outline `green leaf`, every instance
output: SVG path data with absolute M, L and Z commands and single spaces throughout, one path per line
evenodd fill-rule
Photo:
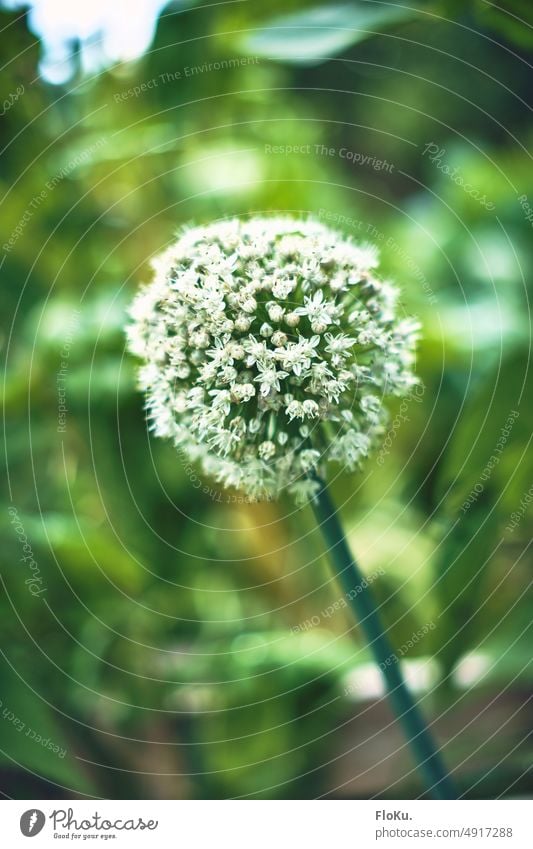
M 465 516 L 459 520 L 447 523 L 444 527 L 436 559 L 434 583 L 439 612 L 436 622 L 435 640 L 438 646 L 437 656 L 447 676 L 463 653 L 476 645 L 486 624 L 486 611 L 482 604 L 486 595 L 489 562 L 498 550 L 498 531 L 497 522 L 486 519 L 493 502 L 484 493 Z
M 1 686 L 0 709 L 0 762 L 12 769 L 26 770 L 41 778 L 53 781 L 68 790 L 76 792 L 92 792 L 86 776 L 82 774 L 75 756 L 58 720 L 53 711 L 32 687 L 31 682 L 25 683 L 13 670 L 4 658 L 0 658 L 0 678 Z
M 476 644 L 491 620 L 484 602 L 489 578 L 497 561 L 502 529 L 530 482 L 530 467 L 526 460 L 531 438 L 531 408 L 533 373 L 523 352 L 519 350 L 497 364 L 496 368 L 487 374 L 482 384 L 466 401 L 438 480 L 437 493 L 442 505 L 439 516 L 443 526 L 436 562 L 435 590 L 440 610 L 439 621 L 444 635 L 450 635 L 445 644 L 441 641 L 440 659 L 448 672 L 464 650 Z
M 498 510 L 504 514 L 515 506 L 524 490 L 530 485 L 530 470 L 526 458 L 531 440 L 531 421 L 533 392 L 533 370 L 528 367 L 527 355 L 522 349 L 517 349 L 496 365 L 493 371 L 488 373 L 479 388 L 470 395 L 458 420 L 450 447 L 444 461 L 439 477 L 438 496 L 446 499 L 446 514 L 454 517 L 460 507 L 463 514 L 472 508 L 464 503 L 476 501 L 481 491 L 498 500 Z
M 316 7 L 289 15 L 274 18 L 263 28 L 247 36 L 241 45 L 245 53 L 265 58 L 271 58 L 295 64 L 314 64 L 322 62 L 373 35 L 377 31 L 413 17 L 417 14 L 411 9 L 390 6 L 379 6 L 350 3 Z
M 476 14 L 480 24 L 493 29 L 500 33 L 510 41 L 526 49 L 533 47 L 533 12 L 530 0 L 506 0 L 505 7 L 500 9 L 494 4 L 487 3 L 482 0 L 477 0 Z

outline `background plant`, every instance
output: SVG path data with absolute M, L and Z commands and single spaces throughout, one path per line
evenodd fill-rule
M 444 713 L 452 760 L 462 765 L 465 792 L 481 796 L 530 791 L 527 704 L 530 693 L 530 516 L 507 535 L 504 530 L 532 483 L 527 459 L 533 398 L 528 360 L 531 226 L 517 197 L 533 197 L 531 181 L 527 27 L 481 3 L 422 6 L 418 13 L 362 22 L 354 3 L 348 31 L 345 6 L 330 5 L 321 17 L 297 1 L 263 10 L 255 3 L 167 11 L 143 60 L 92 76 L 76 74 L 62 87 L 38 79 L 39 45 L 18 13 L 4 12 L 0 46 L 5 94 L 25 90 L 2 117 L 2 267 L 6 491 L 3 513 L 1 640 L 1 788 L 11 796 L 40 798 L 76 792 L 107 796 L 317 796 L 320 792 L 412 794 L 419 791 L 413 774 L 393 786 L 387 772 L 347 785 L 331 755 L 345 751 L 347 729 L 368 738 L 368 711 L 345 698 L 346 678 L 364 671 L 365 649 L 352 656 L 351 621 L 342 609 L 319 627 L 295 634 L 290 630 L 339 599 L 309 517 L 274 504 L 226 503 L 217 488 L 196 486 L 170 445 L 148 437 L 122 335 L 126 305 L 148 270 L 147 259 L 171 242 L 178 224 L 263 210 L 306 211 L 378 246 L 385 271 L 401 282 L 406 310 L 420 316 L 424 329 L 417 370 L 425 388 L 421 403 L 411 404 L 385 461 L 333 485 L 353 542 L 369 573 L 386 571 L 373 585 L 397 649 L 429 621 L 438 625 L 409 652 L 440 668 L 440 685 L 431 698 L 434 710 Z M 7 510 L 14 505 L 47 589 L 44 602 L 28 593 L 19 542 Z M 496 206 L 489 212 L 421 154 L 429 142 L 439 143 L 450 162 Z M 463 516 L 460 509 L 485 468 L 512 409 L 520 413 L 480 498 Z M 337 154 L 343 147 L 393 164 L 388 172 L 355 165 Z M 13 715 L 68 752 L 62 759 L 17 730 Z M 465 660 L 484 656 L 486 676 L 465 692 Z M 310 146 L 311 153 L 267 153 L 267 145 Z M 157 84 L 123 100 L 114 97 L 155 78 Z M 65 392 L 65 431 L 59 432 L 59 389 Z M 302 16 L 284 27 L 275 19 L 284 14 Z M 498 723 L 488 706 L 497 695 Z M 200 70 L 226 59 L 220 70 Z M 335 152 L 315 154 L 315 143 Z

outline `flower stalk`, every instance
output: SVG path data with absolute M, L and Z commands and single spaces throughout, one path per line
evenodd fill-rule
M 315 475 L 315 482 L 319 485 L 311 503 L 317 523 L 323 535 L 329 556 L 337 577 L 350 602 L 382 674 L 391 706 L 398 721 L 401 725 L 429 793 L 437 799 L 456 799 L 457 795 L 453 782 L 447 772 L 438 748 L 402 675 L 400 663 L 389 663 L 395 653 L 383 627 L 370 587 L 364 583 L 364 577 L 350 551 L 341 524 L 325 483 Z M 362 592 L 352 592 L 358 585 L 363 587 Z

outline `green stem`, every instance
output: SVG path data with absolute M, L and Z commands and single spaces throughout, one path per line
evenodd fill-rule
M 311 502 L 317 522 L 322 533 L 338 579 L 349 600 L 381 671 L 393 710 L 404 731 L 428 790 L 436 799 L 453 799 L 457 797 L 453 783 L 447 773 L 438 749 L 427 727 L 420 711 L 404 680 L 399 662 L 385 632 L 374 600 L 369 587 L 351 554 L 334 505 L 324 482 L 315 477 L 321 488 Z

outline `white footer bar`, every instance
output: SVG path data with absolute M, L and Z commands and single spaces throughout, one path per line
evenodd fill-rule
M 281 849 L 298 846 L 304 849 L 366 849 L 370 847 L 408 847 L 412 849 L 491 846 L 495 849 L 529 849 L 533 846 L 532 800 L 434 802 L 430 801 L 172 801 L 6 801 L 0 803 L 1 844 L 6 847 L 30 846 L 35 848 L 66 845 L 133 847 L 179 847 L 207 849 Z

